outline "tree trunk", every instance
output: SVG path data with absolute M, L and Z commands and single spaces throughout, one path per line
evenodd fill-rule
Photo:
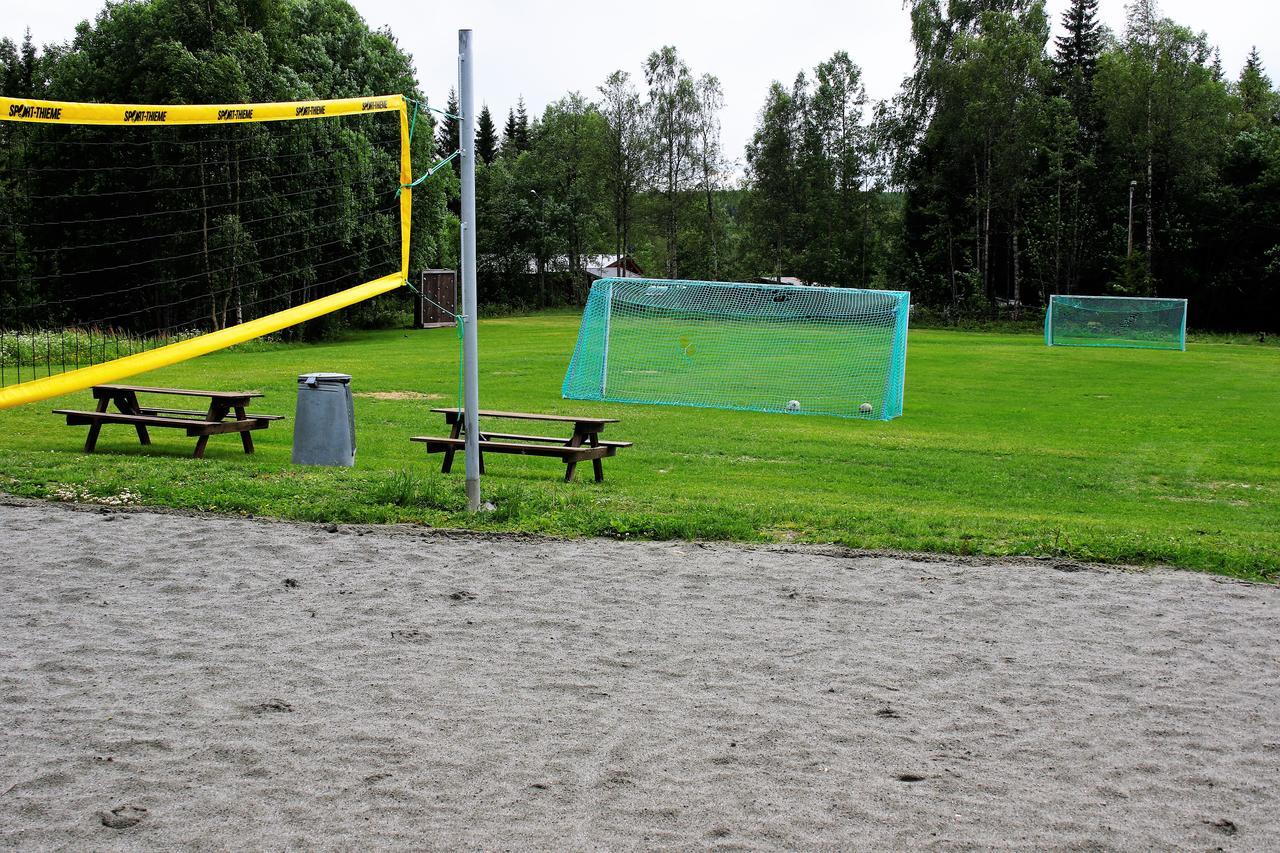
M 983 269 L 982 230 L 982 188 L 978 160 L 975 155 L 973 162 L 974 172 L 974 189 L 975 211 L 974 234 L 974 261 L 975 271 L 979 272 Z
M 959 293 L 957 288 L 957 284 L 954 254 L 953 237 L 950 224 L 948 222 L 947 231 L 948 263 L 950 275 L 951 299 L 953 312 L 958 310 L 959 304 Z
M 1153 277 L 1152 270 L 1154 256 L 1153 250 L 1154 238 L 1153 181 L 1153 166 L 1154 142 L 1152 133 L 1153 95 L 1149 87 L 1147 100 L 1146 167 L 1146 183 L 1145 194 L 1146 204 L 1145 247 L 1146 255 L 1145 259 L 1148 283 L 1148 288 Z M 1143 295 L 1154 295 L 1145 291 Z
M 712 278 L 718 281 L 718 250 L 716 232 L 716 223 L 714 209 L 714 197 L 710 182 L 710 170 L 704 167 L 704 180 L 706 187 L 706 194 L 708 225 L 708 235 L 710 240 L 711 258 Z
M 670 150 L 670 156 L 668 164 L 668 192 L 667 231 L 667 270 L 669 278 L 674 279 L 678 277 L 677 238 L 678 229 L 676 207 L 678 195 L 678 155 L 674 142 Z
M 1021 307 L 1021 288 L 1020 273 L 1019 240 L 1018 205 L 1015 199 L 1012 229 L 1012 255 L 1013 301 L 1014 305 L 1013 316 L 1015 320 L 1020 319 Z
M 1053 284 L 1055 292 L 1062 289 L 1062 241 L 1063 219 L 1062 196 L 1062 177 L 1060 168 L 1056 183 L 1056 197 L 1055 202 L 1056 208 L 1054 246 L 1054 261 Z
M 1151 278 L 1151 266 L 1156 254 L 1155 250 L 1156 240 L 1156 210 L 1153 201 L 1154 192 L 1152 186 L 1155 181 L 1155 166 L 1151 148 L 1148 146 L 1147 153 L 1147 275 Z
M 625 191 L 623 206 L 622 227 L 622 239 L 619 256 L 620 259 L 626 257 L 629 251 L 629 217 L 630 191 L 629 188 Z M 625 268 L 623 274 L 625 277 Z

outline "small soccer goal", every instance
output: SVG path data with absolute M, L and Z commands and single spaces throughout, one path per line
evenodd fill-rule
M 909 305 L 907 292 L 739 283 L 721 283 L 628 278 L 598 280 L 592 286 L 562 393 L 568 399 L 660 404 L 885 420 L 902 415 Z
M 1053 295 L 1046 311 L 1045 322 L 1045 340 L 1047 346 L 1087 346 L 1185 350 L 1187 299 L 1096 296 L 1075 296 Z

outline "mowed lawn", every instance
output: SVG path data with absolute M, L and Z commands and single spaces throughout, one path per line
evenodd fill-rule
M 487 408 L 556 413 L 598 413 L 622 418 L 604 434 L 636 445 L 605 462 L 606 483 L 565 483 L 557 460 L 494 455 L 482 488 L 497 510 L 473 517 L 466 514 L 460 463 L 448 476 L 410 435 L 444 434 L 442 419 L 428 408 L 456 404 L 458 343 L 454 329 L 361 333 L 337 343 L 225 352 L 133 379 L 139 384 L 263 390 L 258 410 L 292 415 L 297 373 L 322 370 L 353 373 L 359 452 L 355 469 L 299 468 L 290 464 L 291 420 L 255 434 L 257 455 L 243 456 L 236 436 L 214 436 L 205 461 L 189 459 L 195 441 L 174 430 L 153 430 L 153 446 L 144 452 L 130 427 L 106 427 L 95 456 L 80 453 L 86 429 L 66 427 L 50 408 L 91 405 L 88 392 L 0 413 L 0 489 L 17 494 L 108 501 L 128 490 L 143 504 L 336 522 L 400 522 L 571 535 L 827 542 L 863 548 L 999 555 L 1025 554 L 1144 564 L 1159 563 L 1274 581 L 1280 573 L 1280 348 L 1192 341 L 1187 352 L 1045 347 L 1040 336 L 921 330 L 910 334 L 904 416 L 894 422 L 561 400 L 560 387 L 577 332 L 578 314 L 487 320 L 481 323 L 481 404 Z

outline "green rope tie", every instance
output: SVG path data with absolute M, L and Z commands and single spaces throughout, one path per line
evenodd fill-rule
M 462 117 L 438 108 L 430 106 L 429 103 L 421 102 L 423 108 L 460 121 Z M 405 100 L 418 106 L 419 102 L 406 97 Z
M 411 189 L 417 186 L 437 172 L 456 158 L 460 156 L 461 151 L 455 151 L 447 157 L 434 164 L 432 167 L 409 184 L 402 184 L 397 190 L 397 198 L 403 189 Z
M 465 352 L 464 348 L 466 315 L 457 314 L 423 294 L 406 279 L 405 285 L 422 299 L 434 306 L 443 313 L 454 317 L 459 346 L 458 369 L 458 382 L 457 403 L 459 410 L 464 409 L 464 378 L 463 363 Z
M 459 347 L 457 405 L 460 410 L 465 411 L 464 390 L 464 372 L 463 368 L 465 353 L 464 341 L 465 337 L 465 315 L 455 314 L 458 343 Z

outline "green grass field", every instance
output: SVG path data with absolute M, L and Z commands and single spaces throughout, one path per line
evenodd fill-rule
M 334 344 L 262 347 L 226 352 L 136 378 L 137 383 L 266 391 L 260 410 L 292 415 L 297 373 L 320 370 L 349 372 L 355 376 L 359 452 L 356 469 L 310 469 L 291 466 L 289 421 L 257 434 L 258 454 L 245 457 L 235 436 L 214 436 L 205 461 L 189 459 L 194 439 L 159 429 L 145 453 L 128 427 L 106 427 L 95 456 L 80 453 L 86 429 L 63 426 L 51 407 L 90 405 L 88 392 L 0 413 L 0 490 L 21 495 L 109 501 L 128 491 L 142 504 L 342 522 L 413 522 L 566 535 L 830 542 L 862 548 L 1000 555 L 1057 555 L 1088 560 L 1166 564 L 1272 581 L 1280 574 L 1280 349 L 1264 346 L 1194 341 L 1186 352 L 1045 347 L 1041 336 L 925 330 L 910 335 L 904 417 L 890 422 L 561 400 L 558 391 L 576 337 L 578 314 L 546 314 L 481 322 L 481 401 L 485 408 L 617 415 L 623 421 L 604 436 L 635 441 L 635 447 L 606 462 L 606 483 L 561 483 L 563 466 L 555 460 L 505 456 L 491 458 L 483 488 L 498 510 L 472 518 L 466 513 L 460 464 L 450 476 L 408 436 L 443 433 L 442 419 L 428 407 L 455 404 L 458 386 L 456 333 L 451 329 L 362 333 Z

